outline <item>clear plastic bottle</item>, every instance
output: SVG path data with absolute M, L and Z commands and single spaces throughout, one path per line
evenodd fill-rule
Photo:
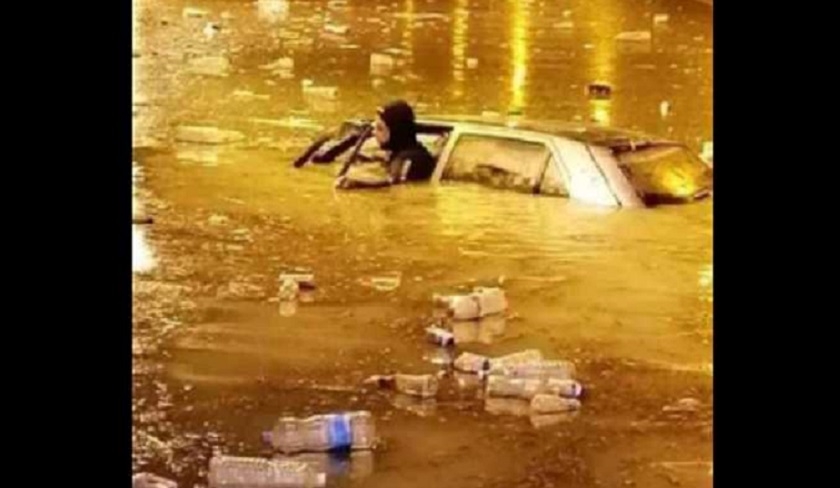
M 428 340 L 437 345 L 445 347 L 453 346 L 455 343 L 455 337 L 453 333 L 442 328 L 434 326 L 429 326 L 426 330 Z
M 481 373 L 486 371 L 490 365 L 490 360 L 488 357 L 468 352 L 464 352 L 456 358 L 453 364 L 454 368 L 460 371 L 474 373 Z
M 300 290 L 312 290 L 316 288 L 314 276 L 312 273 L 296 272 L 292 272 L 288 273 L 284 273 L 280 274 L 278 280 L 280 283 L 284 283 L 289 280 L 294 281 Z
M 502 374 L 510 377 L 523 378 L 534 378 L 545 379 L 549 378 L 566 379 L 573 379 L 576 375 L 576 369 L 574 364 L 569 361 L 559 360 L 542 360 L 542 361 L 503 365 L 494 364 L 495 368 L 490 374 Z
M 370 412 L 363 411 L 349 413 L 318 415 L 303 419 L 292 417 L 282 417 L 276 423 L 273 430 L 266 435 L 266 440 L 270 442 L 275 449 L 284 453 L 309 452 L 321 452 L 350 449 L 357 450 L 371 449 L 375 443 L 375 422 Z
M 539 362 L 543 360 L 542 353 L 536 349 L 530 349 L 495 358 L 490 360 L 489 368 L 491 371 L 504 369 L 515 365 Z
M 536 394 L 541 392 L 543 387 L 543 381 L 535 379 L 523 379 L 511 378 L 504 376 L 493 375 L 487 378 L 486 391 L 487 398 L 494 397 L 510 397 L 526 399 L 530 399 Z
M 469 320 L 477 318 L 480 316 L 480 306 L 478 300 L 472 295 L 457 295 L 449 297 L 449 313 L 450 317 L 456 320 Z
M 269 488 L 313 488 L 325 486 L 326 476 L 313 470 L 311 466 L 297 461 L 216 455 L 211 459 L 208 477 L 210 488 L 250 488 L 254 487 Z
M 474 290 L 473 295 L 477 298 L 479 305 L 479 317 L 484 317 L 490 315 L 498 314 L 504 312 L 508 307 L 508 303 L 504 291 L 499 288 L 493 288 L 479 287 Z
M 304 453 L 293 455 L 276 454 L 274 459 L 299 462 L 307 464 L 317 473 L 326 473 L 327 480 L 344 478 L 355 479 L 361 479 L 366 478 L 373 474 L 374 468 L 374 457 L 372 451 L 354 451 L 347 453 Z
M 503 312 L 508 308 L 508 303 L 503 290 L 499 288 L 495 288 L 477 287 L 472 293 L 465 295 L 458 295 L 444 296 L 434 295 L 433 300 L 436 305 L 440 307 L 446 307 L 451 318 L 457 320 L 472 320 Z
M 415 396 L 423 398 L 429 398 L 433 397 L 437 394 L 439 383 L 438 378 L 433 374 L 419 375 L 394 374 L 396 375 L 379 375 L 373 376 L 366 381 L 366 383 L 371 383 L 383 388 L 389 388 L 410 396 Z
M 548 394 L 570 398 L 578 398 L 582 392 L 582 386 L 576 380 L 551 378 L 546 379 L 512 378 L 506 376 L 492 375 L 487 378 L 486 392 L 488 397 L 516 397 L 526 399 L 530 399 L 539 394 Z
M 438 378 L 434 375 L 411 375 L 395 374 L 396 389 L 398 392 L 423 398 L 429 398 L 434 397 L 437 393 L 439 385 Z

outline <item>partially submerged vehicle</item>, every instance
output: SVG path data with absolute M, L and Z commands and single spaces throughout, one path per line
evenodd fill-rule
M 471 182 L 496 188 L 571 199 L 590 204 L 619 207 L 643 207 L 669 203 L 686 203 L 712 196 L 713 168 L 681 143 L 658 139 L 636 132 L 562 122 L 544 122 L 498 118 L 441 116 L 421 118 L 417 122 L 419 139 L 437 160 L 431 183 L 454 181 Z M 371 120 L 349 120 L 337 132 L 320 138 L 294 163 L 297 168 L 309 163 L 330 163 L 347 153 L 340 175 L 347 174 L 354 166 L 384 160 L 371 133 Z

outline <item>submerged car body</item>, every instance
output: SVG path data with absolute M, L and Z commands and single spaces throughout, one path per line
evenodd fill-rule
M 590 204 L 618 207 L 643 207 L 666 203 L 691 202 L 712 194 L 712 167 L 683 145 L 630 131 L 559 122 L 543 122 L 498 118 L 437 116 L 418 119 L 418 137 L 438 161 L 430 182 L 469 181 L 498 188 L 566 198 Z M 370 160 L 375 158 L 376 142 L 365 133 L 353 151 Z M 346 121 L 339 132 L 339 138 L 362 133 L 371 121 Z

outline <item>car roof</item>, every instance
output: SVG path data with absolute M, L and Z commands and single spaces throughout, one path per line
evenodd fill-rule
M 537 120 L 499 115 L 485 116 L 455 115 L 430 115 L 418 117 L 418 124 L 423 125 L 460 126 L 467 128 L 471 127 L 476 129 L 505 127 L 514 130 L 524 130 L 542 133 L 573 140 L 588 144 L 613 148 L 651 144 L 676 144 L 675 142 L 666 140 L 640 132 L 574 122 L 546 120 Z

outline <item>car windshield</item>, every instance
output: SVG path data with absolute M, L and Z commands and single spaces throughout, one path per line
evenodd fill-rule
M 621 169 L 647 205 L 688 202 L 709 196 L 713 185 L 713 172 L 710 167 L 684 147 L 676 145 L 649 145 L 628 150 L 616 151 Z

